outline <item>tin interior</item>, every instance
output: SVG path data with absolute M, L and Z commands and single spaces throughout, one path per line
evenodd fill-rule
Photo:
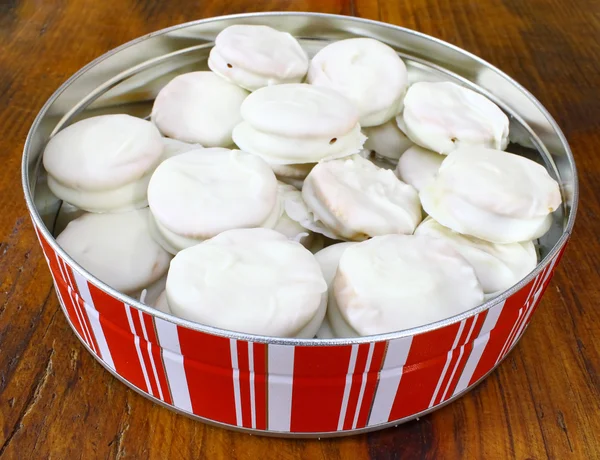
M 444 42 L 403 28 L 355 18 L 318 14 L 296 13 L 271 13 L 231 16 L 188 23 L 148 35 L 127 44 L 99 58 L 77 73 L 60 88 L 45 105 L 33 124 L 26 143 L 23 160 L 23 180 L 28 206 L 35 221 L 44 225 L 51 236 L 61 231 L 71 210 L 50 192 L 46 185 L 46 174 L 40 162 L 44 146 L 54 133 L 78 120 L 101 114 L 122 113 L 143 117 L 150 115 L 153 100 L 160 88 L 176 75 L 195 70 L 208 70 L 207 59 L 215 36 L 224 28 L 233 24 L 265 24 L 295 35 L 311 57 L 320 49 L 332 41 L 357 36 L 368 36 L 382 41 L 395 48 L 407 65 L 410 81 L 453 81 L 469 87 L 487 96 L 503 109 L 510 119 L 511 138 L 519 138 L 519 144 L 511 142 L 507 151 L 523 155 L 544 165 L 561 186 L 563 206 L 554 213 L 552 228 L 538 242 L 541 263 L 531 275 L 502 295 L 473 310 L 431 325 L 377 337 L 383 339 L 411 335 L 455 322 L 490 307 L 515 292 L 537 274 L 547 258 L 564 244 L 572 229 L 577 203 L 577 180 L 574 162 L 566 140 L 554 121 L 538 101 L 512 79 L 480 59 Z M 369 341 L 373 338 L 317 340 L 311 339 L 278 339 L 240 334 L 199 325 L 158 312 L 112 289 L 90 275 L 92 281 L 120 299 L 145 311 L 191 328 L 248 340 L 300 344 L 336 344 Z

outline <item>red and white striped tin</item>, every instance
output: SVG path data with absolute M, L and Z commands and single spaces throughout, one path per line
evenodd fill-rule
M 510 78 L 487 63 L 455 47 L 425 35 L 386 24 L 349 17 L 301 13 L 272 13 L 231 16 L 194 22 L 160 31 L 129 43 L 97 59 L 66 82 L 43 107 L 30 132 L 23 157 L 23 181 L 27 204 L 63 310 L 75 333 L 92 354 L 114 375 L 138 392 L 170 408 L 208 422 L 264 434 L 291 436 L 317 436 L 342 435 L 386 427 L 417 417 L 465 393 L 499 364 L 521 337 L 551 279 L 573 228 L 578 196 L 576 169 L 569 147 L 560 129 L 538 101 Z M 561 183 L 565 206 L 556 213 L 554 227 L 539 243 L 543 260 L 526 279 L 490 302 L 464 314 L 423 327 L 380 336 L 349 339 L 281 339 L 236 333 L 195 324 L 157 311 L 113 290 L 80 267 L 56 244 L 50 228 L 57 211 L 56 201 L 36 199 L 44 173 L 40 165 L 42 149 L 52 133 L 79 118 L 112 111 L 146 115 L 159 83 L 165 76 L 203 65 L 215 35 L 223 28 L 235 23 L 264 24 L 295 34 L 311 52 L 333 39 L 357 35 L 374 37 L 397 49 L 412 70 L 432 78 L 451 79 L 473 87 L 498 103 L 511 117 L 511 125 L 525 133 L 531 144 L 525 154 L 536 154 Z

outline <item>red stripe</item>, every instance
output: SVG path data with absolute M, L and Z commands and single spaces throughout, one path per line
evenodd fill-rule
M 367 381 L 360 410 L 356 428 L 362 428 L 366 426 L 370 410 L 375 393 L 378 375 L 378 373 L 382 366 L 385 354 L 386 342 L 376 342 L 368 374 L 367 375 Z
M 100 323 L 117 373 L 144 391 L 148 392 L 135 346 L 134 336 L 131 332 L 125 309 L 125 305 L 113 297 L 101 290 L 91 283 L 88 282 L 88 287 L 95 307 L 99 314 Z M 134 310 L 132 316 L 136 316 Z
M 251 407 L 250 384 L 249 359 L 248 354 L 248 342 L 242 341 L 237 341 L 237 353 L 239 373 L 240 394 L 242 419 L 242 426 L 247 427 L 251 427 Z
M 445 357 L 455 341 L 458 331 L 460 323 L 456 323 L 451 325 L 415 336 L 413 339 L 410 351 L 406 361 L 406 365 L 411 365 L 421 363 L 442 355 Z
M 253 343 L 254 350 L 255 392 L 256 418 L 256 428 L 258 429 L 267 430 L 267 371 L 266 367 L 267 359 L 267 345 L 260 343 Z
M 99 348 L 95 335 L 88 317 L 85 304 L 82 298 L 74 291 L 69 288 L 71 296 L 74 300 L 75 309 L 76 307 L 83 322 L 84 328 L 87 334 L 87 341 L 91 342 L 91 347 L 95 354 L 99 356 L 100 355 Z M 92 309 L 92 306 L 87 307 Z
M 536 278 L 506 300 L 501 313 L 494 328 L 490 333 L 490 337 L 482 355 L 472 376 L 469 382 L 470 385 L 477 381 L 493 368 L 510 334 L 513 327 L 519 318 L 519 312 L 523 313 L 524 306 L 534 284 L 537 278 Z
M 345 385 L 345 382 L 352 346 L 324 347 L 305 347 L 295 346 L 292 398 L 291 427 L 291 432 L 319 432 L 336 431 L 340 414 Z M 318 407 L 318 414 L 314 411 Z
M 399 387 L 390 412 L 390 420 L 395 420 L 419 412 L 428 408 L 436 388 L 447 359 L 447 352 L 451 350 L 457 335 L 460 323 L 456 323 L 440 329 L 414 336 L 407 360 L 407 365 L 405 365 Z M 427 360 L 430 356 L 437 356 L 436 358 Z
M 130 307 L 130 311 L 134 328 L 135 334 L 139 339 L 139 346 L 143 362 L 150 385 L 151 394 L 159 398 L 159 393 L 157 383 L 152 368 L 152 364 L 150 361 L 151 357 L 148 351 L 148 342 L 145 340 L 141 323 L 138 311 L 134 308 Z
M 356 362 L 353 375 L 352 376 L 351 386 L 343 428 L 345 430 L 352 429 L 352 425 L 357 407 L 358 400 L 362 383 L 362 379 L 366 364 L 369 348 L 369 344 L 360 344 L 358 350 Z
M 229 339 L 210 335 L 178 326 L 178 334 L 180 342 L 181 352 L 184 357 L 184 367 L 194 414 L 228 424 L 236 425 L 236 414 L 232 374 L 232 366 Z

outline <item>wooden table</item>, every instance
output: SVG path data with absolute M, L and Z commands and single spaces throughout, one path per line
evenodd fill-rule
M 208 458 L 241 459 L 466 458 L 481 459 L 600 458 L 600 298 L 598 221 L 600 214 L 600 7 L 596 0 L 407 0 L 228 0 L 131 0 L 109 1 L 87 0 L 3 0 L 0 4 L 0 208 L 0 458 Z M 504 363 L 484 383 L 458 401 L 422 419 L 380 432 L 340 439 L 316 440 L 270 439 L 218 429 L 175 414 L 152 403 L 126 388 L 94 361 L 74 336 L 60 311 L 47 268 L 25 209 L 20 182 L 20 164 L 23 142 L 34 117 L 47 98 L 69 76 L 93 58 L 137 36 L 178 23 L 211 16 L 260 10 L 304 10 L 362 16 L 404 26 L 444 39 L 478 55 L 507 72 L 535 94 L 556 118 L 570 140 L 578 165 L 581 184 L 581 205 L 574 237 L 525 337 Z

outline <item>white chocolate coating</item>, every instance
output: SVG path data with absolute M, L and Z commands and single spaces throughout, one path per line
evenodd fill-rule
M 287 213 L 285 207 L 286 200 L 301 200 L 301 192 L 291 185 L 280 182 L 278 184 L 278 202 L 276 206 L 278 209 L 277 219 L 272 227 L 276 231 L 283 234 L 289 239 L 293 241 L 300 242 L 304 247 L 309 247 L 312 242 L 312 234 L 298 222 L 290 218 Z
M 341 315 L 351 328 L 363 336 L 392 332 L 425 325 L 454 316 L 475 307 L 483 302 L 483 293 L 472 266 L 444 240 L 424 236 L 404 235 L 384 235 L 349 247 L 342 254 L 333 283 L 333 292 Z
M 411 234 L 421 220 L 421 212 L 418 195 L 414 188 L 400 181 L 392 171 L 379 168 L 360 156 L 356 155 L 350 158 L 318 163 L 304 182 L 302 195 L 307 205 L 317 218 L 336 234 L 348 240 L 360 241 L 372 236 L 391 234 Z
M 400 158 L 396 167 L 395 172 L 398 178 L 404 182 L 413 186 L 418 192 L 422 189 L 429 183 L 433 181 L 442 163 L 446 157 L 442 155 L 415 145 L 405 151 Z
M 398 121 L 400 127 L 414 143 L 437 153 L 447 154 L 461 147 L 473 146 L 504 150 L 508 144 L 509 120 L 499 107 L 484 96 L 474 91 L 451 82 L 430 83 L 420 82 L 410 86 L 405 97 L 403 114 Z
M 187 73 L 177 76 L 162 89 L 156 98 L 153 106 L 151 118 L 161 132 L 168 137 L 189 143 L 197 143 L 207 147 L 228 147 L 232 145 L 232 130 L 241 121 L 240 108 L 248 93 L 243 89 L 208 71 Z
M 364 145 L 364 149 L 372 151 L 381 156 L 394 161 L 398 160 L 403 153 L 410 147 L 414 145 L 413 143 L 399 128 L 395 118 L 381 125 L 369 127 L 363 127 L 362 131 L 368 137 Z
M 217 35 L 214 46 L 210 53 L 208 65 L 211 70 L 222 77 L 250 91 L 254 91 L 265 86 L 287 83 L 300 83 L 304 78 L 307 72 L 309 63 L 308 56 L 294 37 L 288 33 L 279 31 L 267 26 L 259 25 L 234 25 L 226 28 Z
M 57 238 L 57 243 L 80 265 L 99 279 L 120 292 L 131 294 L 137 292 L 160 278 L 167 272 L 171 256 L 152 239 L 148 230 L 148 208 L 125 213 L 113 214 L 86 214 L 70 222 L 65 229 Z
M 106 115 L 89 118 L 75 123 L 56 134 L 47 144 L 43 157 L 44 166 L 49 175 L 48 186 L 56 196 L 82 209 L 97 212 L 128 210 L 146 206 L 146 186 L 150 175 L 159 162 L 163 151 L 163 146 L 160 134 L 154 125 L 147 121 L 126 115 Z
M 327 287 L 319 266 L 312 254 L 298 243 L 290 241 L 279 233 L 268 229 L 257 228 L 230 230 L 200 244 L 182 251 L 173 259 L 167 280 L 167 296 L 169 305 L 173 314 L 192 321 L 234 331 L 263 335 L 285 337 L 314 337 L 325 315 Z
M 537 264 L 537 254 L 532 241 L 522 243 L 500 244 L 491 243 L 477 238 L 459 234 L 428 217 L 416 228 L 415 235 L 424 235 L 443 239 L 451 244 L 472 266 L 485 294 L 490 294 L 507 290 L 534 270 Z
M 295 164 L 314 163 L 326 159 L 339 158 L 360 151 L 365 139 L 360 130 L 357 110 L 351 102 L 335 91 L 306 84 L 285 84 L 261 88 L 250 95 L 242 105 L 241 111 L 244 122 L 235 127 L 233 134 L 234 143 L 244 150 L 261 156 L 270 164 Z
M 174 139 L 162 137 L 164 148 L 162 158 L 163 161 L 167 159 L 185 152 L 193 150 L 197 150 L 203 148 L 203 146 L 199 144 L 193 144 L 181 141 Z
M 159 295 L 154 304 L 154 308 L 165 313 L 172 314 L 171 310 L 169 306 L 166 294 L 166 290 L 163 290 L 161 294 Z
M 551 178 L 544 167 L 528 159 L 502 151 L 482 148 L 462 148 L 449 155 L 442 164 L 434 181 L 429 184 L 419 193 L 424 210 L 441 224 L 457 232 L 497 243 L 512 243 L 537 239 L 547 231 L 551 224 L 551 215 L 560 205 L 562 201 L 559 187 L 556 181 Z
M 402 101 L 407 87 L 408 77 L 405 64 L 391 47 L 374 39 L 368 38 L 352 38 L 331 43 L 318 52 L 310 63 L 307 80 L 310 84 L 334 89 L 352 101 L 358 108 L 360 116 L 360 123 L 363 127 L 380 125 L 391 119 L 400 111 Z
M 274 210 L 277 196 L 277 181 L 270 167 L 258 157 L 244 152 L 218 148 L 208 148 L 198 151 L 191 151 L 175 156 L 164 162 L 156 169 L 148 188 L 148 196 L 149 204 L 159 232 L 174 246 L 179 249 L 188 246 L 170 238 L 169 232 L 195 243 L 229 229 L 261 226 Z

